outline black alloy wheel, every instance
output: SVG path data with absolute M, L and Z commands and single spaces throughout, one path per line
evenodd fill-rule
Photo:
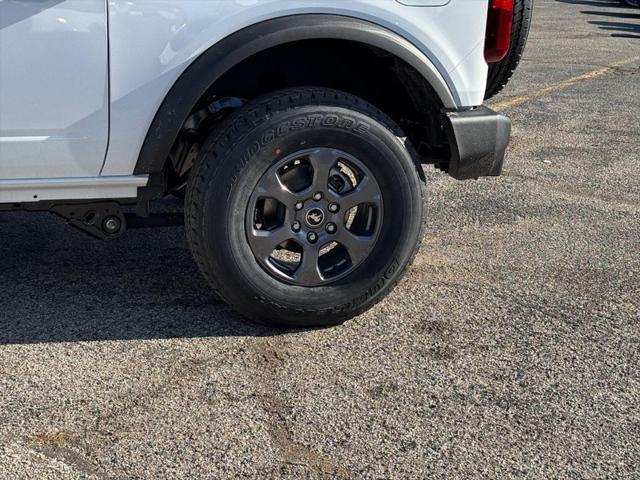
M 254 255 L 266 271 L 288 283 L 309 287 L 332 283 L 349 274 L 365 260 L 373 249 L 381 227 L 383 212 L 383 198 L 377 182 L 370 170 L 361 162 L 347 153 L 327 147 L 323 147 L 294 153 L 273 165 L 259 181 L 249 202 L 246 218 L 247 236 Z

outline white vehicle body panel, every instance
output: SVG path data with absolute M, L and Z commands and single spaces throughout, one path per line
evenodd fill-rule
M 482 104 L 486 86 L 487 67 L 483 53 L 487 13 L 487 0 L 457 0 L 440 7 L 415 7 L 403 5 L 395 0 L 188 0 L 173 1 L 144 0 L 110 0 L 112 111 L 111 142 L 103 174 L 112 175 L 130 174 L 134 168 L 148 129 L 162 101 L 174 83 L 195 58 L 224 38 L 250 25 L 282 16 L 318 13 L 335 14 L 358 18 L 386 27 L 410 41 L 426 55 L 445 80 L 458 106 L 476 106 Z
M 483 54 L 488 0 L 49 0 L 37 1 L 38 12 L 10 25 L 0 19 L 0 202 L 33 201 L 34 194 L 23 179 L 40 179 L 38 190 L 48 198 L 120 198 L 146 182 L 146 176 L 131 177 L 146 135 L 156 113 L 173 84 L 203 52 L 237 31 L 263 21 L 291 15 L 326 13 L 358 18 L 380 25 L 400 35 L 424 53 L 450 92 L 456 107 L 476 106 L 482 104 L 485 91 L 487 68 Z M 0 0 L 0 17 L 33 4 L 31 0 Z M 64 186 L 74 178 L 82 179 L 65 193 Z M 114 177 L 121 177 L 127 189 L 120 185 L 113 187 Z M 52 189 L 43 187 L 51 178 Z
M 73 200 L 106 199 L 110 198 L 119 199 L 127 199 L 136 198 L 138 188 L 146 185 L 149 180 L 146 176 L 131 176 L 73 177 L 37 179 L 0 179 L 0 203 L 31 202 L 53 200 Z
M 15 178 L 44 178 L 74 176 L 99 176 L 107 149 L 109 104 L 108 87 L 108 53 L 106 7 L 104 0 L 47 0 L 39 1 L 9 0 L 0 2 L 0 179 Z

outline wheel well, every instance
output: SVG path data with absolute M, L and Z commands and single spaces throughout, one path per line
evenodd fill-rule
M 167 163 L 167 191 L 179 189 L 184 185 L 186 177 L 200 146 L 212 128 L 243 101 L 250 100 L 268 92 L 290 87 L 311 86 L 332 88 L 361 97 L 388 115 L 401 127 L 417 150 L 425 156 L 430 156 L 429 151 L 440 149 L 447 143 L 440 127 L 440 114 L 443 108 L 442 102 L 430 84 L 415 68 L 396 56 L 376 47 L 350 40 L 310 39 L 279 45 L 250 56 L 233 67 L 214 82 L 200 98 L 184 123 L 171 151 L 170 159 Z M 210 107 L 215 101 L 220 106 L 212 111 Z

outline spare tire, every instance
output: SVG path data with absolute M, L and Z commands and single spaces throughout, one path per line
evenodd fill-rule
M 489 68 L 485 100 L 494 96 L 504 88 L 514 73 L 519 63 L 525 48 L 530 28 L 533 8 L 533 0 L 514 0 L 514 16 L 510 48 L 504 59 L 498 62 L 489 64 Z

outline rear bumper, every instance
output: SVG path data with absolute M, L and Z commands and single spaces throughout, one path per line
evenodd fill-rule
M 448 173 L 453 177 L 460 180 L 475 179 L 484 176 L 500 176 L 502 169 L 506 149 L 509 143 L 511 134 L 511 120 L 506 116 L 483 106 L 472 110 L 447 112 L 446 130 L 448 135 L 451 154 L 448 167 Z

